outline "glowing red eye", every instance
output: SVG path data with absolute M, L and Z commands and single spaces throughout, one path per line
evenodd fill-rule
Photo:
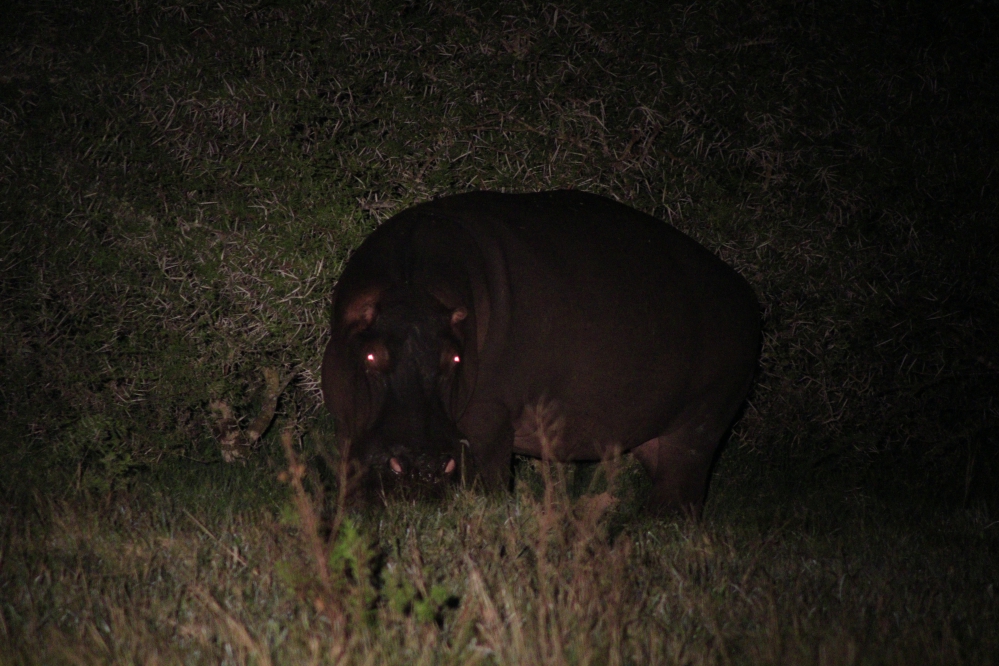
M 456 355 L 453 358 L 453 362 L 456 364 L 460 363 L 461 359 L 460 356 Z
M 375 373 L 380 373 L 389 370 L 390 364 L 390 356 L 389 351 L 381 344 L 377 342 L 368 345 L 360 351 L 363 356 L 363 365 L 366 372 Z

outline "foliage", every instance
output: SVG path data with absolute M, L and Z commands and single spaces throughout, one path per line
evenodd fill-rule
M 351 514 L 324 542 L 331 586 L 310 553 L 314 546 L 304 515 L 293 528 L 273 516 L 287 496 L 259 501 L 261 481 L 235 465 L 225 468 L 227 478 L 200 465 L 201 496 L 178 495 L 177 483 L 140 485 L 127 494 L 75 503 L 46 503 L 30 516 L 11 515 L 3 524 L 0 581 L 0 659 L 5 663 L 387 663 L 499 664 L 652 663 L 728 664 L 995 663 L 997 655 L 995 565 L 999 550 L 994 518 L 981 508 L 943 513 L 887 504 L 863 493 L 804 504 L 747 502 L 752 489 L 724 486 L 702 522 L 652 520 L 621 508 L 607 492 L 568 496 L 570 469 L 532 466 L 542 483 L 536 490 L 521 482 L 513 496 L 489 496 L 461 490 L 436 507 L 392 504 L 383 511 Z M 309 511 L 336 510 L 310 501 Z
M 734 442 L 798 477 L 845 473 L 857 484 L 911 461 L 904 478 L 962 500 L 988 490 L 984 479 L 995 470 L 996 359 L 988 332 L 996 328 L 995 190 L 989 176 L 995 166 L 994 58 L 982 50 L 984 6 L 947 11 L 890 4 L 829 6 L 718 2 L 685 6 L 544 4 L 526 13 L 519 5 L 415 3 L 399 7 L 357 2 L 191 5 L 79 3 L 34 11 L 14 2 L 3 67 L 3 247 L 2 330 L 4 389 L 3 466 L 20 478 L 64 473 L 74 487 L 107 488 L 143 468 L 183 456 L 217 460 L 209 404 L 221 400 L 245 418 L 257 408 L 264 365 L 297 374 L 283 401 L 283 415 L 307 421 L 319 410 L 318 370 L 331 286 L 352 246 L 390 213 L 431 196 L 482 187 L 520 190 L 571 186 L 608 194 L 671 221 L 721 254 L 754 283 L 766 308 L 766 338 L 758 387 Z
M 846 2 L 533 2 L 328 0 L 210 3 L 84 0 L 62 3 L 6 2 L 0 30 L 0 496 L 0 661 L 162 662 L 539 662 L 994 662 L 996 429 L 999 390 L 997 189 L 996 3 Z M 571 187 L 605 194 L 669 221 L 719 254 L 752 282 L 765 308 L 765 337 L 757 386 L 717 466 L 703 525 L 638 517 L 634 469 L 624 469 L 617 507 L 602 506 L 603 487 L 561 496 L 557 476 L 521 460 L 514 499 L 461 493 L 443 506 L 391 506 L 383 516 L 338 514 L 319 471 L 331 439 L 317 384 L 331 289 L 352 247 L 390 214 L 433 196 L 479 188 L 519 191 Z M 246 423 L 270 398 L 260 378 L 263 367 L 294 378 L 279 398 L 277 423 L 242 465 L 222 465 L 211 405 L 224 404 Z M 305 435 L 286 479 L 303 488 L 276 485 L 279 434 L 290 428 Z

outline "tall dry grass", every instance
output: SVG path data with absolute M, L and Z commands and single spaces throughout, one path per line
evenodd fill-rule
M 720 664 L 993 663 L 997 654 L 994 523 L 981 513 L 910 517 L 860 495 L 825 512 L 802 505 L 771 516 L 710 504 L 705 520 L 656 520 L 627 512 L 614 485 L 630 473 L 609 462 L 581 494 L 572 468 L 540 460 L 523 469 L 513 496 L 492 496 L 461 489 L 437 505 L 395 502 L 372 512 L 338 511 L 336 499 L 321 500 L 310 489 L 310 476 L 294 452 L 283 475 L 287 503 L 280 512 L 241 509 L 238 496 L 221 512 L 212 504 L 178 510 L 153 493 L 114 497 L 99 506 L 51 504 L 31 519 L 5 522 L 0 570 L 0 658 L 5 663 L 269 663 Z M 259 480 L 236 492 L 255 492 Z

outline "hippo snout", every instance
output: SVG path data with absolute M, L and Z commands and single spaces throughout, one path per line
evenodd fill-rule
M 428 484 L 435 484 L 449 481 L 454 477 L 454 473 L 457 468 L 457 464 L 453 456 L 446 455 L 429 458 L 424 457 L 412 459 L 402 454 L 397 454 L 388 459 L 387 466 L 392 475 L 400 479 L 406 478 Z

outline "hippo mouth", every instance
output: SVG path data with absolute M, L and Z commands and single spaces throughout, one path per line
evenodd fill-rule
M 442 465 L 438 465 L 439 469 L 438 471 L 431 469 L 415 469 L 405 463 L 402 459 L 395 457 L 391 457 L 388 462 L 389 470 L 397 477 L 413 476 L 426 483 L 437 483 L 446 482 L 451 476 L 457 468 L 457 463 L 453 457 L 449 457 L 445 459 Z
M 378 461 L 371 461 L 368 471 L 375 483 L 368 486 L 375 490 L 372 497 L 403 499 L 443 498 L 447 489 L 461 482 L 462 478 L 462 466 L 467 458 L 466 450 L 470 445 L 467 439 L 460 439 L 460 455 L 446 454 L 411 453 L 399 451 Z

